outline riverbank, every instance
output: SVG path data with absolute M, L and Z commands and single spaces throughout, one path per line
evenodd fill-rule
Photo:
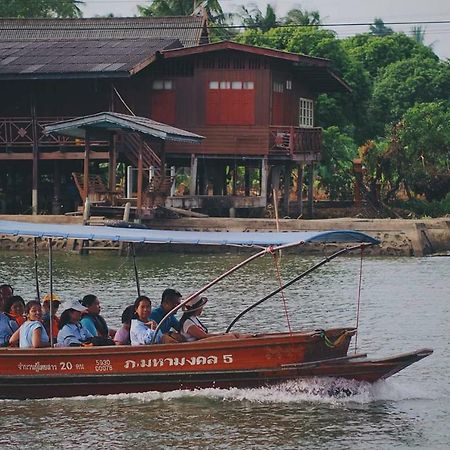
M 450 252 L 450 218 L 412 220 L 406 219 L 372 219 L 348 218 L 309 220 L 293 219 L 281 219 L 279 223 L 280 231 L 318 231 L 344 229 L 360 231 L 368 234 L 380 240 L 382 244 L 377 248 L 372 248 L 368 253 L 375 255 L 398 256 L 420 256 L 432 254 L 445 254 Z M 212 231 L 244 231 L 248 232 L 269 231 L 276 231 L 276 222 L 272 219 L 205 218 L 184 218 L 182 219 L 155 219 L 145 223 L 149 228 L 177 230 Z M 81 224 L 81 217 L 65 216 L 58 216 L 0 215 L 0 220 L 12 220 L 42 223 Z M 3 236 L 0 241 L 0 250 L 29 250 L 33 248 L 33 239 L 18 237 Z M 80 242 L 74 241 L 59 241 L 55 244 L 57 249 L 79 251 Z M 119 244 L 98 242 L 94 245 L 104 248 L 108 247 L 115 248 Z M 146 251 L 153 251 L 158 250 L 162 247 L 166 250 L 170 250 L 169 246 L 146 246 Z M 310 252 L 315 253 L 320 252 L 323 246 L 310 246 Z

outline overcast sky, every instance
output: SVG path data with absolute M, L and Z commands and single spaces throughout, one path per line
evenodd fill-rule
M 256 4 L 264 13 L 267 3 L 271 4 L 280 18 L 289 10 L 296 7 L 308 10 L 319 10 L 323 23 L 335 24 L 340 23 L 363 23 L 372 22 L 375 17 L 381 17 L 385 23 L 392 22 L 398 22 L 449 21 L 447 24 L 426 24 L 422 25 L 426 30 L 425 38 L 427 46 L 432 44 L 434 51 L 442 58 L 450 58 L 450 5 L 450 0 L 310 0 L 304 0 L 300 2 L 296 0 L 257 0 L 253 1 L 227 0 L 219 0 L 225 12 L 236 12 L 241 4 L 247 5 Z M 128 17 L 137 15 L 137 5 L 149 5 L 151 0 L 84 0 L 85 4 L 82 8 L 84 17 L 91 17 L 112 13 L 116 16 Z M 368 26 L 352 26 L 350 27 L 332 27 L 342 37 L 367 31 Z M 396 31 L 409 31 L 413 25 L 389 25 Z M 188 2 L 193 0 L 184 0 Z

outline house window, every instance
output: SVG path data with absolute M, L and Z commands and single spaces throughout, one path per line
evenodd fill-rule
M 286 90 L 292 90 L 292 80 L 286 80 Z
M 173 81 L 171 80 L 154 80 L 152 84 L 152 89 L 155 90 L 172 90 L 173 88 Z
M 254 124 L 255 118 L 254 106 L 255 102 L 254 82 L 250 81 L 234 80 L 230 81 L 226 80 L 214 80 L 208 82 L 208 86 L 206 98 L 206 124 L 211 125 L 249 125 Z
M 279 93 L 283 93 L 284 91 L 284 86 L 283 82 L 275 81 L 273 84 L 273 92 Z
M 304 98 L 299 98 L 299 126 L 305 128 L 314 127 L 314 105 L 313 100 Z

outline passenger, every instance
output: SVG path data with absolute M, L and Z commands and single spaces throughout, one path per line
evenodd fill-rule
M 24 323 L 26 319 L 24 315 L 25 307 L 25 303 L 24 299 L 20 296 L 11 296 L 6 300 L 5 305 L 5 313 L 12 319 L 16 321 L 19 327 Z
M 155 329 L 157 325 L 154 321 L 149 320 L 151 312 L 151 302 L 149 298 L 145 296 L 139 296 L 134 303 L 134 315 L 131 321 L 130 334 L 131 345 L 142 345 L 151 344 L 152 341 L 155 334 Z M 162 333 L 158 332 L 154 343 L 161 343 Z
M 14 290 L 12 286 L 8 284 L 3 284 L 1 285 L 0 286 L 0 312 L 4 312 L 5 303 L 13 294 Z
M 154 320 L 158 325 L 164 317 L 174 308 L 179 305 L 182 298 L 182 295 L 177 291 L 173 289 L 167 288 L 163 292 L 160 306 L 152 310 L 150 317 L 151 320 Z M 183 339 L 180 333 L 180 323 L 173 313 L 162 324 L 160 329 L 164 336 L 168 335 L 171 339 L 164 341 L 167 342 L 182 342 Z M 171 331 L 173 329 L 176 331 Z
M 86 343 L 88 343 L 94 336 L 80 323 L 82 311 L 84 313 L 86 309 L 79 301 L 74 301 L 65 309 L 61 315 L 59 325 L 59 332 L 57 338 L 57 346 L 62 347 L 81 346 Z
M 131 345 L 130 334 L 131 321 L 134 315 L 134 304 L 126 307 L 121 316 L 122 327 L 118 329 L 114 337 L 114 342 L 118 345 Z
M 100 314 L 101 308 L 100 303 L 98 299 L 95 295 L 90 294 L 83 297 L 81 304 L 86 308 L 86 312 L 82 315 L 81 324 L 94 336 L 99 336 L 103 338 L 114 337 L 116 330 L 109 329 L 105 320 Z
M 6 347 L 9 345 L 9 341 L 11 337 L 18 328 L 18 325 L 16 321 L 12 319 L 4 313 L 0 311 L 0 347 Z
M 25 312 L 27 319 L 14 334 L 10 337 L 10 345 L 15 346 L 18 342 L 20 348 L 38 348 L 50 346 L 49 338 L 42 322 L 42 310 L 40 302 L 34 300 L 27 303 L 25 308 Z
M 204 305 L 208 302 L 207 297 L 197 297 L 192 298 L 188 303 L 184 304 L 185 311 L 180 321 L 181 333 L 185 341 L 190 342 L 203 339 L 216 340 L 236 339 L 245 336 L 238 333 L 212 334 L 209 334 L 206 326 L 200 321 L 199 317 L 202 313 Z
M 59 329 L 59 318 L 56 314 L 61 303 L 60 295 L 53 293 L 52 296 L 50 294 L 46 294 L 43 298 L 42 313 L 43 311 L 43 323 L 48 335 L 50 336 L 50 305 L 51 303 L 51 320 L 52 328 L 53 342 L 56 342 Z M 53 300 L 50 302 L 50 298 Z

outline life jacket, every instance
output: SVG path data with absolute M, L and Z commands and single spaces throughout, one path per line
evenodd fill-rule
M 17 322 L 18 326 L 20 327 L 26 320 L 26 318 L 24 316 L 12 314 L 13 313 L 6 313 L 7 316 L 11 319 Z
M 52 336 L 54 340 L 56 340 L 59 330 L 59 319 L 57 316 L 53 316 L 52 319 Z M 45 314 L 43 319 L 43 323 L 48 335 L 50 336 L 50 320 L 49 322 L 50 317 L 49 314 Z

